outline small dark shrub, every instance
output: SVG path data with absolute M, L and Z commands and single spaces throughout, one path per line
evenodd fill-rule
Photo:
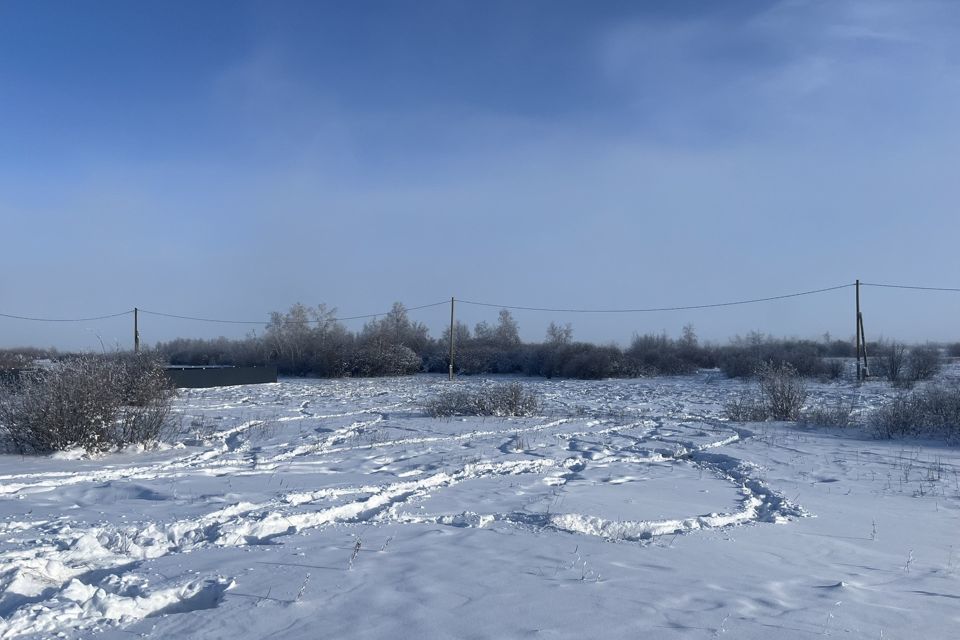
M 716 356 L 713 348 L 699 345 L 691 329 L 687 329 L 682 340 L 675 340 L 664 334 L 656 335 L 634 335 L 631 344 L 624 353 L 627 366 L 640 375 L 678 375 L 694 373 L 700 367 L 716 367 Z
M 747 350 L 741 349 L 734 349 L 728 347 L 721 352 L 720 361 L 720 368 L 725 375 L 730 378 L 748 378 L 754 375 L 755 371 L 762 361 L 760 354 L 754 354 Z
M 843 360 L 837 359 L 828 359 L 824 361 L 824 377 L 825 377 L 831 380 L 836 380 L 843 377 L 847 369 L 846 365 Z
M 729 420 L 737 422 L 761 422 L 767 420 L 769 416 L 767 409 L 763 405 L 759 398 L 753 395 L 745 394 L 732 399 L 725 404 L 724 409 L 724 415 Z
M 724 413 L 728 419 L 736 421 L 761 421 L 769 419 L 783 421 L 796 421 L 800 416 L 800 412 L 806 397 L 805 383 L 790 364 L 766 362 L 757 369 L 758 387 L 756 394 L 746 394 L 725 404 Z
M 841 358 L 852 358 L 856 356 L 856 349 L 852 339 L 850 340 L 834 340 L 829 342 L 826 346 L 824 355 L 828 357 Z
M 432 417 L 472 416 L 492 416 L 503 417 L 536 415 L 540 410 L 540 400 L 538 395 L 531 391 L 527 391 L 521 383 L 512 383 L 508 384 L 497 384 L 474 390 L 465 390 L 459 389 L 447 391 L 425 402 L 423 408 L 426 414 Z
M 960 436 L 960 386 L 933 386 L 907 393 L 898 394 L 890 403 L 873 411 L 869 417 L 869 424 L 878 436 L 887 438 L 909 436 L 939 436 L 953 438 Z
M 771 418 L 775 420 L 797 420 L 806 397 L 806 388 L 804 383 L 793 366 L 787 363 L 776 363 L 769 362 L 763 364 L 758 371 L 760 393 L 763 404 L 768 411 Z
M 933 345 L 914 346 L 910 351 L 907 360 L 906 366 L 908 379 L 915 382 L 931 379 L 939 372 L 941 365 L 939 348 Z
M 917 398 L 909 394 L 901 393 L 893 398 L 891 402 L 873 411 L 869 419 L 870 426 L 877 435 L 885 438 L 902 437 L 919 433 L 923 414 L 923 408 Z
M 566 378 L 589 379 L 595 380 L 613 377 L 620 374 L 622 354 L 616 347 L 606 347 L 583 343 L 574 343 L 567 348 L 564 353 L 566 357 L 559 367 L 559 376 Z
M 825 362 L 821 354 L 823 346 L 813 342 L 804 340 L 773 340 L 761 335 L 752 335 L 748 338 L 735 340 L 734 343 L 721 349 L 718 358 L 718 365 L 727 377 L 734 378 L 753 377 L 764 363 L 771 363 L 775 365 L 789 364 L 798 375 L 804 377 L 828 377 L 838 370 Z
M 799 422 L 805 425 L 823 427 L 845 428 L 851 425 L 853 405 L 841 399 L 832 405 L 822 404 L 805 411 L 800 414 Z
M 883 377 L 894 383 L 902 383 L 905 379 L 907 356 L 907 351 L 904 344 L 891 341 L 878 343 L 872 347 L 869 366 L 871 375 Z

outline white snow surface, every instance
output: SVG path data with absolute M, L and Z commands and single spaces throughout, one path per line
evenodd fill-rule
M 856 638 L 955 638 L 960 620 L 960 475 L 960 451 L 941 442 L 875 440 L 861 430 L 826 430 L 781 423 L 741 424 L 724 421 L 721 406 L 747 386 L 707 372 L 689 377 L 589 382 L 518 379 L 544 397 L 543 416 L 522 419 L 425 417 L 420 403 L 452 385 L 436 376 L 372 380 L 283 380 L 278 384 L 182 391 L 175 405 L 184 433 L 174 447 L 137 448 L 93 458 L 71 453 L 47 457 L 0 456 L 0 638 L 477 638 L 805 638 L 828 635 Z M 863 412 L 892 394 L 884 384 L 811 384 L 811 403 L 850 397 Z M 492 380 L 464 379 L 451 384 L 464 387 L 492 384 Z

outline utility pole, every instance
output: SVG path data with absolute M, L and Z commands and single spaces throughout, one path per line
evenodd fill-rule
M 454 313 L 455 299 L 451 296 L 450 309 L 450 323 L 449 346 L 449 380 L 452 381 L 454 377 Z
M 867 350 L 867 340 L 866 342 L 864 327 L 862 313 L 859 316 L 858 321 L 862 346 L 863 362 L 863 379 L 866 380 L 870 375 L 869 370 Z
M 862 379 L 861 356 L 861 327 L 860 302 L 860 282 L 858 278 L 856 281 L 856 354 L 857 361 L 856 366 L 856 378 L 859 383 Z
M 140 337 L 138 327 L 138 308 L 134 307 L 134 353 L 138 354 L 140 350 Z

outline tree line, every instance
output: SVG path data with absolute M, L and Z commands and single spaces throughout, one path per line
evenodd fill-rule
M 688 324 L 677 338 L 662 334 L 635 334 L 626 348 L 612 343 L 601 345 L 574 340 L 572 325 L 550 323 L 541 342 L 522 342 L 517 323 L 508 309 L 502 309 L 495 323 L 479 322 L 472 328 L 459 321 L 454 324 L 455 370 L 458 374 L 509 374 L 586 379 L 688 374 L 702 368 L 718 368 L 731 377 L 751 376 L 762 362 L 789 363 L 801 376 L 840 377 L 845 367 L 840 359 L 855 357 L 852 340 L 837 340 L 825 335 L 821 340 L 778 339 L 755 331 L 722 345 L 699 341 L 694 328 Z M 349 331 L 335 316 L 335 310 L 324 305 L 310 307 L 297 303 L 285 312 L 273 312 L 263 332 L 240 339 L 177 339 L 158 344 L 156 348 L 173 365 L 276 365 L 281 375 L 333 377 L 406 375 L 421 372 L 447 373 L 449 363 L 449 328 L 438 338 L 431 337 L 425 324 L 411 320 L 403 304 L 395 303 L 388 314 L 368 321 L 359 331 Z M 873 343 L 871 352 L 879 356 L 887 351 L 885 343 Z M 948 348 L 960 355 L 960 344 Z
M 459 321 L 454 324 L 455 370 L 458 374 L 505 374 L 588 379 L 688 374 L 702 368 L 718 368 L 729 377 L 753 376 L 760 363 L 787 363 L 802 376 L 828 378 L 841 376 L 855 354 L 853 340 L 837 340 L 827 334 L 816 340 L 776 338 L 756 331 L 735 337 L 723 345 L 700 341 L 690 324 L 675 338 L 665 334 L 635 334 L 628 345 L 589 343 L 575 340 L 572 325 L 550 323 L 541 342 L 522 342 L 518 324 L 508 309 L 502 309 L 494 323 L 480 322 L 471 327 Z M 157 344 L 154 350 L 172 365 L 276 365 L 282 375 L 332 377 L 406 375 L 421 372 L 447 373 L 449 363 L 449 327 L 434 339 L 424 324 L 411 320 L 403 304 L 395 303 L 390 312 L 366 323 L 359 331 L 351 331 L 336 319 L 336 310 L 321 304 L 314 308 L 297 303 L 284 312 L 273 312 L 263 330 L 238 339 L 202 339 L 180 338 Z M 929 377 L 938 367 L 942 355 L 960 358 L 960 344 L 907 346 L 891 340 L 868 343 L 870 373 L 904 384 Z M 39 359 L 59 360 L 71 355 L 54 350 L 29 347 L 0 349 L 0 376 L 5 370 L 28 368 Z

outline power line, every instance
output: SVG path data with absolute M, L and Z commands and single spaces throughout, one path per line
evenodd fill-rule
M 960 292 L 960 288 L 928 287 L 930 286 L 919 286 L 897 285 L 889 284 L 869 283 L 861 282 L 861 286 L 868 286 L 875 287 L 899 289 L 916 290 L 933 291 L 956 292 Z
M 248 325 L 253 324 L 260 325 L 269 324 L 270 320 L 260 320 L 256 321 L 207 318 L 173 314 L 162 312 L 139 309 L 140 313 L 171 318 L 212 323 L 233 324 L 241 324 Z M 360 319 L 374 318 L 387 315 L 389 311 L 380 313 L 351 316 L 326 318 L 316 320 L 298 321 L 283 321 L 282 325 L 307 325 L 317 323 L 344 321 Z M 440 302 L 406 308 L 407 312 L 449 304 L 449 301 L 445 300 Z
M 133 314 L 133 309 L 119 313 L 85 318 L 52 318 L 32 317 L 9 314 L 0 313 L 0 317 L 29 321 L 61 323 L 76 322 L 83 322 L 107 319 Z
M 824 288 L 759 298 L 703 304 L 639 308 L 617 308 L 599 309 L 577 308 L 557 308 L 509 305 L 457 299 L 461 303 L 470 305 L 514 310 L 558 313 L 603 314 L 643 313 L 694 310 L 734 306 L 774 301 L 829 292 L 854 287 L 853 282 Z M 259 325 L 269 324 L 270 320 L 242 320 L 219 318 L 210 318 L 139 309 L 140 313 L 169 318 L 201 322 L 226 324 Z M 55 318 L 37 317 L 0 313 L 0 317 L 27 321 L 61 323 L 82 322 L 110 319 L 133 314 L 134 310 L 128 310 L 119 313 L 80 318 Z M 298 321 L 283 321 L 282 325 L 304 325 L 374 318 L 387 315 L 389 312 L 326 318 L 316 320 Z M 960 288 L 937 287 L 860 282 L 861 286 L 909 290 L 953 292 L 960 292 Z M 450 301 L 444 300 L 439 302 L 405 308 L 407 312 L 447 305 Z
M 406 312 L 413 311 L 440 306 L 449 304 L 449 300 L 444 300 L 439 302 L 427 304 L 409 308 L 405 308 Z M 371 314 L 359 316 L 336 318 L 332 320 L 349 320 L 369 318 L 387 315 L 387 313 L 380 313 L 378 314 Z
M 735 301 L 706 304 L 664 307 L 659 307 L 624 309 L 569 309 L 534 307 L 504 305 L 463 300 L 458 299 L 457 301 L 466 304 L 515 310 L 550 312 L 563 313 L 639 313 L 690 310 L 733 306 L 764 302 L 817 294 L 856 286 L 852 283 L 825 288 L 767 297 Z
M 169 318 L 212 323 L 231 324 L 267 324 L 269 321 L 262 320 L 258 321 L 234 320 L 226 319 L 216 319 L 182 315 L 172 314 L 156 311 L 152 311 L 144 309 L 139 309 L 140 313 L 145 314 Z

